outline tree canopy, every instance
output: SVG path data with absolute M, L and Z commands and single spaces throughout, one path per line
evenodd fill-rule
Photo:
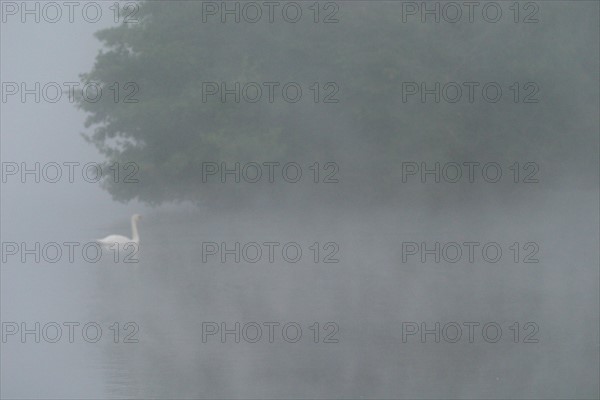
M 597 64 L 591 51 L 588 58 L 581 58 L 593 41 L 568 28 L 574 24 L 558 20 L 531 24 L 515 23 L 509 18 L 493 25 L 484 21 L 456 23 L 403 22 L 401 7 L 390 2 L 364 3 L 338 3 L 337 22 L 324 23 L 325 3 L 321 3 L 320 21 L 315 23 L 308 3 L 302 3 L 305 16 L 295 24 L 276 16 L 273 24 L 264 18 L 254 24 L 211 17 L 204 23 L 202 2 L 142 1 L 136 16 L 138 21 L 99 31 L 96 36 L 104 44 L 91 71 L 81 76 L 85 83 L 97 82 L 105 93 L 97 103 L 80 98 L 77 105 L 89 114 L 85 125 L 93 130 L 86 136 L 107 158 L 107 164 L 134 162 L 139 168 L 137 185 L 105 180 L 105 186 L 116 200 L 127 201 L 135 198 L 153 205 L 169 201 L 220 202 L 233 198 L 251 201 L 262 196 L 276 196 L 286 191 L 286 184 L 271 185 L 264 179 L 257 184 L 226 185 L 202 182 L 203 163 L 298 162 L 307 174 L 310 164 L 333 162 L 339 166 L 339 184 L 328 191 L 336 198 L 352 193 L 370 200 L 389 197 L 402 190 L 400 165 L 404 161 L 500 161 L 505 167 L 515 162 L 535 161 L 547 171 L 571 160 L 592 138 L 596 99 L 584 93 L 585 83 L 597 84 Z M 448 93 L 457 87 L 464 89 L 460 102 L 421 100 L 418 95 L 403 101 L 403 85 L 407 82 L 447 85 Z M 482 100 L 481 89 L 488 82 L 496 82 L 504 89 L 502 100 L 495 103 Z M 288 82 L 302 87 L 301 101 L 285 101 L 282 89 Z M 244 95 L 237 103 L 231 93 L 222 101 L 214 86 L 231 90 L 238 82 Z M 474 102 L 468 102 L 466 82 L 477 82 Z M 520 92 L 516 103 L 509 87 L 517 82 Z M 564 35 L 548 37 L 549 24 Z M 268 100 L 269 81 L 273 83 L 274 102 Z M 260 100 L 252 103 L 258 89 L 263 89 Z M 532 92 L 536 103 L 523 101 Z M 579 161 L 593 161 L 588 154 Z

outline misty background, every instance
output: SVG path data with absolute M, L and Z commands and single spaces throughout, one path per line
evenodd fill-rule
M 142 213 L 140 263 L 127 264 L 106 258 L 97 263 L 61 261 L 53 264 L 10 256 L 1 268 L 1 322 L 98 322 L 105 332 L 96 344 L 81 340 L 37 343 L 12 336 L 2 346 L 0 385 L 2 398 L 598 398 L 599 363 L 599 75 L 598 2 L 536 2 L 538 23 L 522 23 L 531 10 L 522 1 L 518 24 L 504 1 L 499 23 L 485 22 L 478 13 L 473 23 L 421 22 L 418 14 L 404 22 L 401 2 L 320 2 L 320 21 L 338 6 L 336 23 L 314 23 L 309 3 L 301 3 L 305 16 L 295 25 L 276 15 L 275 23 L 220 23 L 219 16 L 203 21 L 202 2 L 155 2 L 134 9 L 139 23 L 115 23 L 110 3 L 102 3 L 103 18 L 91 24 L 75 14 L 75 22 L 21 22 L 18 16 L 3 15 L 1 34 L 1 82 L 97 82 L 103 85 L 136 83 L 138 103 L 125 103 L 105 94 L 100 101 L 21 102 L 17 95 L 1 103 L 1 162 L 136 163 L 138 183 L 86 182 L 77 175 L 75 182 L 37 183 L 11 176 L 0 190 L 2 242 L 87 242 L 113 233 L 130 235 L 130 215 Z M 202 182 L 202 163 L 296 162 L 302 166 L 304 180 L 294 185 L 279 178 L 273 183 Z M 499 103 L 465 102 L 402 101 L 402 82 L 472 82 L 498 82 L 504 91 Z M 500 262 L 421 262 L 418 255 L 403 263 L 402 242 L 469 242 L 499 242 L 504 253 Z M 298 82 L 304 90 L 301 102 L 220 102 L 218 96 L 203 101 L 203 82 Z M 504 179 L 490 184 L 477 175 L 474 183 L 421 183 L 418 174 L 402 182 L 402 163 L 469 162 L 499 162 Z M 497 322 L 504 331 L 498 344 L 463 338 L 458 343 L 402 341 L 402 322 L 428 323 Z M 304 252 L 300 262 L 220 262 L 219 256 L 203 261 L 202 243 L 269 242 L 298 242 Z M 202 322 L 228 323 L 299 322 L 304 332 L 298 343 L 258 341 L 221 343 L 217 335 L 202 343 Z M 136 322 L 138 343 L 113 343 L 110 324 Z M 510 84 L 534 82 L 540 89 L 535 103 L 513 102 Z M 337 323 L 339 343 L 313 343 L 311 324 Z M 538 343 L 512 342 L 512 323 L 536 322 Z M 513 262 L 511 244 L 537 243 L 537 263 Z M 337 164 L 336 183 L 312 183 L 314 162 L 324 178 L 328 161 Z M 337 103 L 312 102 L 312 83 L 319 82 L 322 97 L 335 83 Z M 522 183 L 527 161 L 538 165 L 537 183 Z M 329 241 L 338 245 L 337 263 L 322 263 Z M 316 241 L 321 247 L 320 263 L 313 262 L 310 247 Z M 520 183 L 514 183 L 510 166 L 519 161 Z

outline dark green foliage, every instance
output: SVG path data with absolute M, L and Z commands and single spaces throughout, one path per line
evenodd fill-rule
M 278 19 L 275 23 L 202 23 L 201 2 L 143 2 L 137 17 L 142 21 L 97 32 L 106 49 L 98 55 L 93 71 L 83 76 L 85 82 L 100 82 L 107 87 L 117 81 L 124 96 L 123 84 L 133 82 L 139 86 L 138 103 L 123 103 L 105 95 L 98 104 L 79 100 L 79 106 L 89 114 L 87 125 L 96 127 L 88 139 L 107 155 L 109 162 L 136 162 L 140 167 L 138 185 L 104 183 L 115 199 L 125 201 L 135 198 L 153 204 L 169 201 L 219 202 L 234 198 L 233 204 L 253 200 L 267 189 L 272 197 L 287 190 L 282 186 L 202 184 L 201 162 L 296 161 L 305 166 L 334 160 L 340 167 L 341 184 L 327 191 L 338 201 L 347 193 L 364 200 L 385 199 L 401 192 L 400 169 L 401 161 L 497 161 L 507 166 L 515 162 L 535 161 L 546 171 L 560 168 L 590 143 L 594 143 L 597 99 L 588 89 L 587 101 L 581 98 L 589 87 L 597 84 L 597 49 L 591 49 L 595 40 L 569 28 L 574 24 L 565 21 L 576 17 L 563 13 L 560 19 L 550 20 L 551 12 L 543 13 L 539 24 L 515 24 L 508 18 L 499 23 L 402 23 L 400 6 L 389 2 L 362 4 L 354 2 L 340 3 L 339 24 L 314 24 L 309 16 L 296 25 Z M 504 89 L 516 82 L 536 82 L 540 89 L 538 104 L 512 103 L 512 92 L 504 92 L 501 103 L 484 103 L 479 95 L 475 103 L 401 102 L 401 83 L 406 82 L 498 82 Z M 304 90 L 302 102 L 292 104 L 284 102 L 202 102 L 202 81 L 228 82 L 298 81 Z M 337 82 L 339 103 L 313 103 L 308 86 L 315 82 Z M 595 161 L 593 151 L 577 157 L 579 163 Z M 593 16 L 581 23 L 593 23 Z

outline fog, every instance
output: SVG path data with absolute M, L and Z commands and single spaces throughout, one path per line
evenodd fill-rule
M 52 398 L 237 398 L 543 399 L 600 397 L 600 195 L 599 6 L 597 2 L 479 2 L 470 15 L 462 3 L 410 2 L 284 2 L 272 11 L 262 2 L 230 2 L 229 15 L 221 2 L 123 2 L 121 11 L 109 3 L 78 2 L 70 22 L 67 6 L 59 1 L 60 17 L 45 2 L 26 2 L 1 2 L 1 232 L 0 309 L 2 323 L 0 397 L 9 399 Z M 140 241 L 133 251 L 106 247 L 95 259 L 95 240 L 114 233 L 132 238 L 131 217 L 138 212 Z M 78 93 L 70 100 L 66 83 L 97 84 L 104 90 L 98 102 Z M 85 169 L 90 163 L 102 170 L 102 180 Z M 296 88 L 301 86 L 302 100 L 290 102 Z M 65 92 L 55 102 L 55 85 Z M 67 243 L 76 243 L 71 261 Z M 264 97 L 253 101 L 258 86 Z M 63 175 L 54 180 L 57 164 Z

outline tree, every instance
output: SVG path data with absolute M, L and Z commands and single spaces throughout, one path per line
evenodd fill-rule
M 547 34 L 548 25 L 500 24 L 403 24 L 400 8 L 385 2 L 375 4 L 343 3 L 336 15 L 338 23 L 314 23 L 311 14 L 296 24 L 279 19 L 270 24 L 265 18 L 256 23 L 221 23 L 217 18 L 203 23 L 202 2 L 149 2 L 141 2 L 138 24 L 125 24 L 96 33 L 107 49 L 99 53 L 92 71 L 82 76 L 85 83 L 98 82 L 106 94 L 96 104 L 80 98 L 77 105 L 90 114 L 85 127 L 95 127 L 88 140 L 107 156 L 107 163 L 135 162 L 139 167 L 139 184 L 121 184 L 106 180 L 105 185 L 115 199 L 125 201 L 136 198 L 154 205 L 167 201 L 224 202 L 231 199 L 233 205 L 263 197 L 265 189 L 273 199 L 285 192 L 285 185 L 273 186 L 263 180 L 258 184 L 224 185 L 202 183 L 202 169 L 205 162 L 234 162 L 295 161 L 305 166 L 333 161 L 339 165 L 342 182 L 334 189 L 338 196 L 354 194 L 367 200 L 386 199 L 401 192 L 400 163 L 409 160 L 471 161 L 491 158 L 511 163 L 515 161 L 555 162 L 560 154 L 572 154 L 582 149 L 563 133 L 575 122 L 586 118 L 591 109 L 577 107 L 559 95 L 569 84 L 559 80 L 566 67 L 590 84 L 594 83 L 593 59 L 576 59 L 585 49 L 584 44 L 561 47 L 562 42 Z M 544 104 L 491 103 L 480 100 L 474 103 L 402 101 L 402 82 L 462 82 L 500 82 L 505 89 L 514 82 L 538 81 Z M 263 97 L 256 104 L 242 99 L 239 103 L 206 94 L 213 82 L 231 89 L 235 83 L 255 83 L 263 89 Z M 297 82 L 303 89 L 302 101 L 295 103 L 282 101 L 280 90 L 288 82 Z M 266 101 L 266 82 L 279 82 L 274 103 Z M 324 103 L 324 95 L 331 94 L 338 102 Z M 318 102 L 314 102 L 315 89 L 309 89 L 316 83 L 319 90 Z M 115 84 L 119 89 L 119 102 L 113 97 Z M 508 46 L 507 36 L 520 39 Z M 552 28 L 563 33 L 567 24 Z M 251 94 L 256 86 L 246 86 Z

